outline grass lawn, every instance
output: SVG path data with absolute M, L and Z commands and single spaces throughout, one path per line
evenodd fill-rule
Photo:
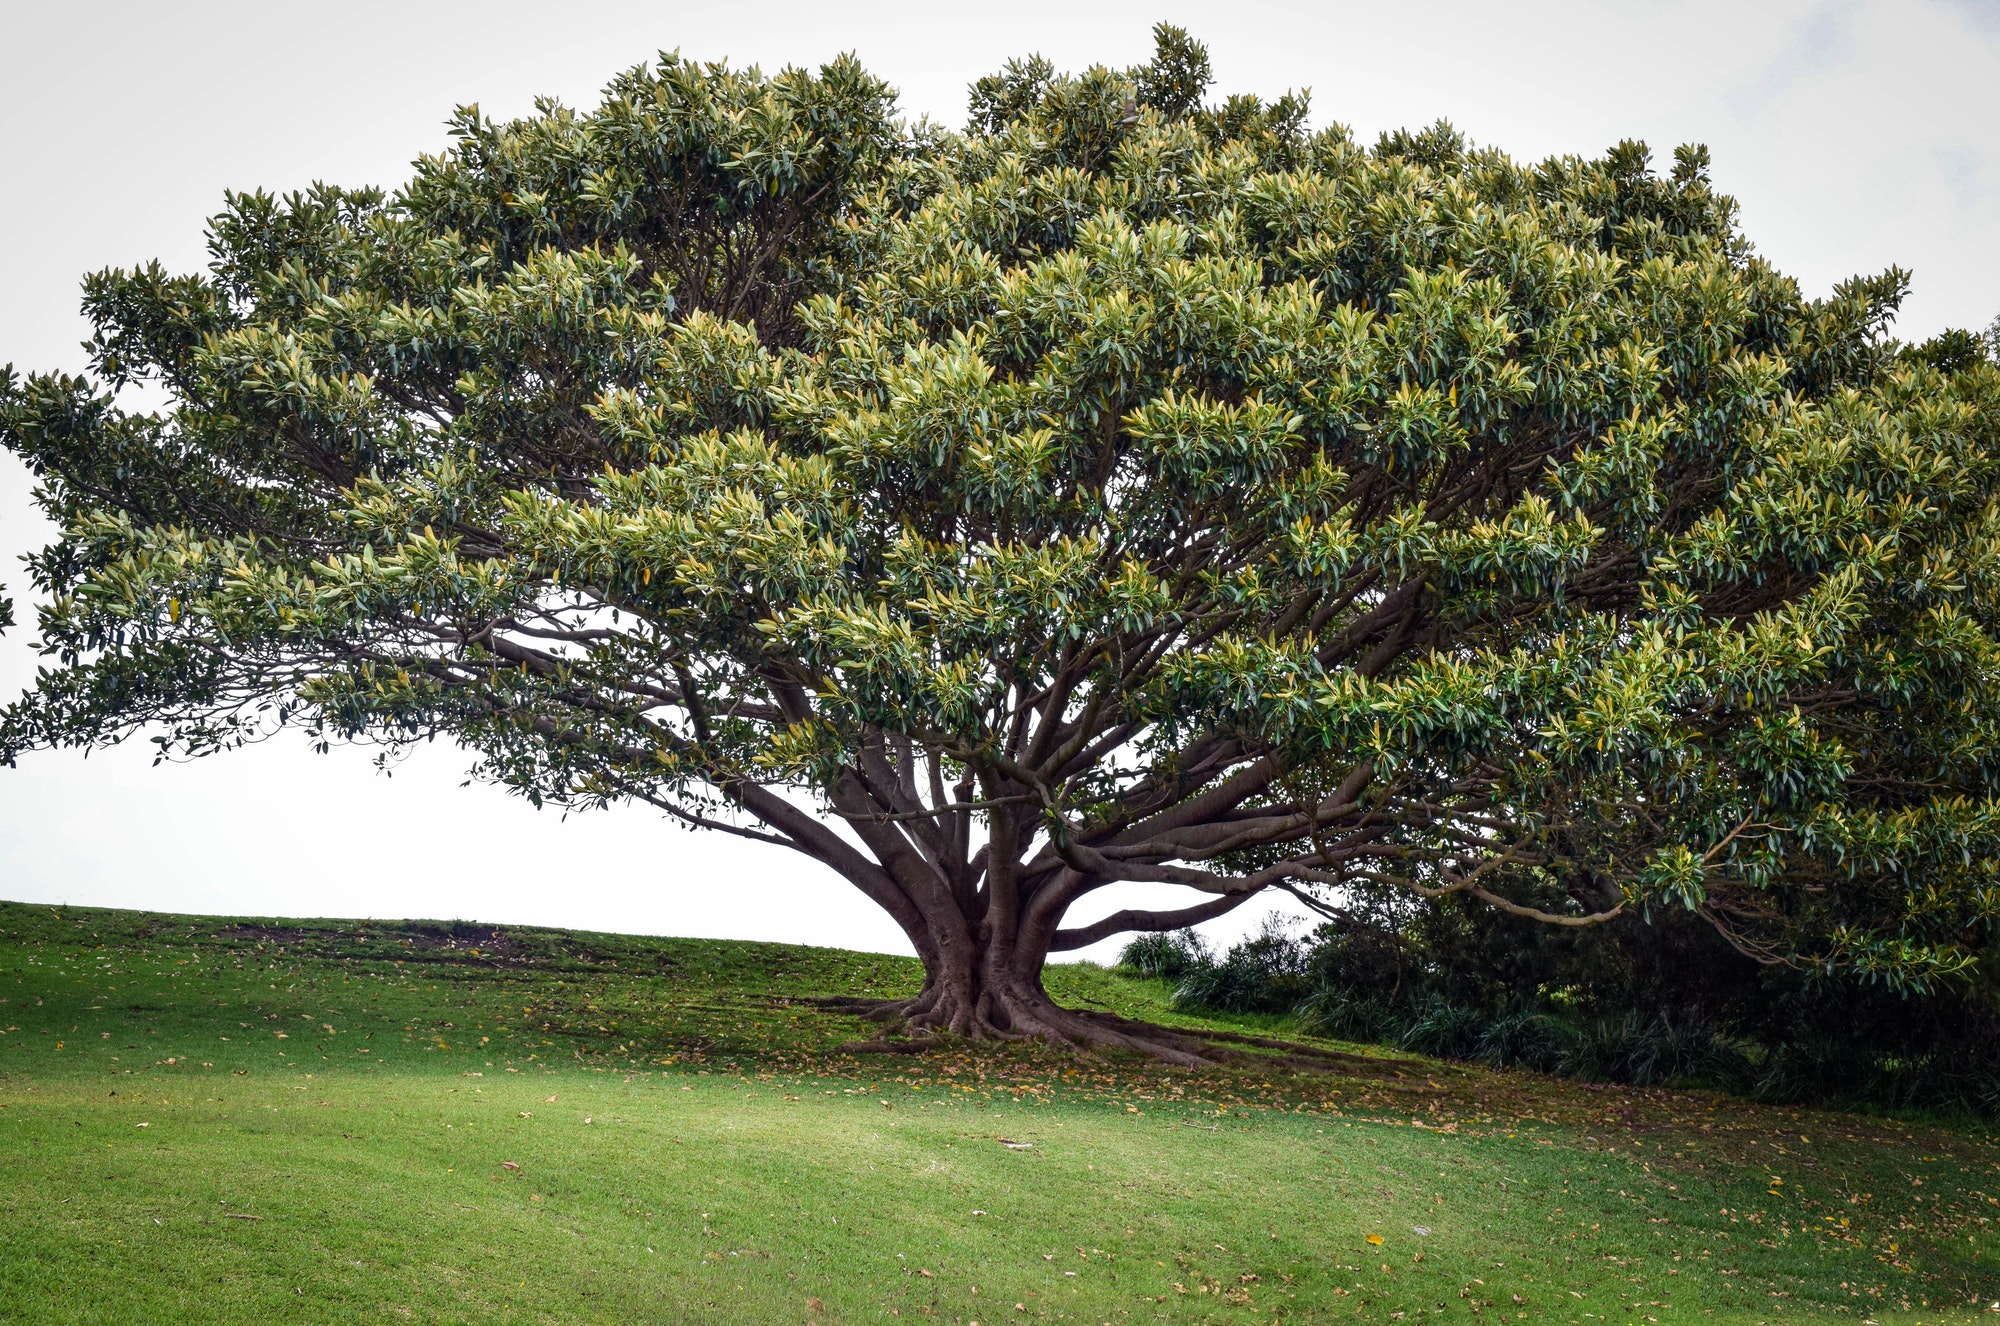
M 1339 1072 L 1296 1074 L 1271 1066 L 1190 1073 L 1034 1049 L 977 1047 L 914 1059 L 840 1052 L 877 1029 L 808 999 L 914 990 L 914 962 L 828 950 L 454 925 L 248 922 L 0 904 L 0 1321 L 50 1323 L 297 1322 L 644 1323 L 1464 1321 L 1587 1322 L 1965 1321 L 1996 1318 L 2000 1145 L 1975 1126 L 1764 1107 L 1701 1094 L 1586 1087 L 1354 1048 Z M 1074 966 L 1051 973 L 1057 997 L 1190 1026 L 1257 1032 L 1270 1027 L 1174 1017 L 1159 985 Z

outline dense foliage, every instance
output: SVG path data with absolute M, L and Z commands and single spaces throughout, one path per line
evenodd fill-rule
M 1175 1007 L 1193 1013 L 1269 1014 L 1312 1034 L 1597 1081 L 1701 1086 L 1783 1102 L 1843 1103 L 1990 1116 L 2000 1112 L 2000 989 L 1987 972 L 1920 992 L 1747 961 L 1697 918 L 1676 911 L 1622 920 L 1590 934 L 1539 925 L 1455 899 L 1409 901 L 1382 894 L 1341 924 L 1327 923 L 1308 936 L 1271 929 L 1216 954 L 1194 932 L 1148 935 L 1125 946 L 1121 966 L 1171 983 Z
M 0 376 L 0 441 L 33 465 L 64 537 L 33 562 L 52 670 L 0 722 L 0 755 L 157 729 L 165 751 L 203 753 L 294 723 L 326 739 L 452 737 L 537 803 L 638 802 L 816 857 L 897 918 L 933 975 L 908 1017 L 960 1031 L 1135 1042 L 1052 1006 L 1038 983 L 1045 955 L 1129 930 L 1170 930 L 1282 888 L 1337 916 L 1360 887 L 1461 899 L 1558 926 L 1684 911 L 1758 961 L 1924 986 L 1967 971 L 1992 927 L 2000 655 L 1996 647 L 1995 370 L 1979 355 L 1899 356 L 1885 332 L 1906 280 L 1893 270 L 1813 300 L 1755 255 L 1691 147 L 1661 176 L 1640 144 L 1528 166 L 1439 126 L 1362 145 L 1341 127 L 1310 128 L 1302 96 L 1209 102 L 1202 48 L 1165 28 L 1152 64 L 1069 76 L 1028 60 L 976 85 L 962 134 L 897 121 L 889 89 L 849 61 L 771 76 L 669 57 L 613 81 L 601 106 L 496 124 L 469 110 L 402 189 L 235 195 L 213 223 L 207 272 L 110 271 L 88 280 L 94 374 Z M 1185 886 L 1199 902 L 1064 927 L 1076 903 L 1126 880 Z M 165 411 L 128 413 L 114 389 L 144 380 L 167 394 Z

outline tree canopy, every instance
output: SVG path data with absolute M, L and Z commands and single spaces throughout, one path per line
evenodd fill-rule
M 1992 936 L 2000 765 L 1995 370 L 1988 357 L 1909 354 L 1887 332 L 1908 277 L 1895 269 L 1811 300 L 1754 252 L 1695 146 L 1657 174 L 1643 145 L 1524 165 L 1441 124 L 1363 145 L 1341 126 L 1311 127 L 1303 94 L 1210 101 L 1206 52 L 1164 26 L 1151 64 L 1066 75 L 1033 58 L 976 83 L 962 133 L 897 119 L 892 91 L 851 60 L 770 75 L 667 56 L 614 79 L 599 106 L 496 123 L 468 108 L 404 187 L 231 195 L 212 224 L 206 272 L 105 271 L 87 279 L 91 375 L 0 375 L 0 441 L 32 465 L 63 537 L 31 562 L 50 667 L 0 722 L 0 756 L 151 731 L 166 754 L 202 754 L 295 725 L 322 739 L 453 740 L 537 804 L 639 803 L 821 860 L 898 920 L 927 965 L 926 992 L 897 1011 L 920 1027 L 1134 1045 L 1185 1058 L 1197 1048 L 1054 1007 L 1038 981 L 1046 955 L 1126 931 L 1175 929 L 1280 889 L 1335 917 L 1357 887 L 1459 896 L 1559 926 L 1690 909 L 1758 960 L 1921 985 L 1962 973 Z M 1065 924 L 1089 894 L 1127 880 L 1183 886 L 1189 905 Z M 166 393 L 160 412 L 121 409 L 116 389 L 144 381 Z

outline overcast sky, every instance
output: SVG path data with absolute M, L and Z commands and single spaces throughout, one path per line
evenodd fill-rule
M 1904 0 L 1900 3 L 1382 3 L 928 4 L 384 2 L 65 4 L 0 0 L 0 361 L 24 370 L 82 369 L 76 283 L 85 271 L 157 258 L 177 270 L 201 265 L 203 223 L 228 189 L 400 183 L 414 154 L 440 149 L 450 109 L 470 101 L 499 117 L 527 112 L 538 94 L 588 106 L 609 76 L 664 49 L 741 64 L 817 63 L 850 49 L 901 90 L 904 111 L 959 124 L 968 83 L 1010 57 L 1040 51 L 1064 68 L 1143 61 L 1154 20 L 1175 21 L 1209 44 L 1221 94 L 1311 88 L 1316 122 L 1341 121 L 1363 136 L 1443 118 L 1520 158 L 1599 151 L 1625 137 L 1647 140 L 1661 161 L 1682 141 L 1710 144 L 1717 184 L 1737 197 L 1753 243 L 1816 295 L 1848 275 L 1902 265 L 1916 278 L 1899 330 L 1910 339 L 1988 323 L 2000 309 L 2000 0 Z M 225 913 L 456 917 L 643 932 L 786 940 L 908 951 L 899 931 L 831 874 L 776 849 L 678 831 L 643 809 L 561 819 L 484 787 L 463 788 L 459 753 L 429 748 L 384 778 L 358 750 L 319 756 L 284 740 L 193 765 L 152 768 L 142 743 L 93 755 L 39 754 L 0 774 L 0 898 Z M 0 456 L 0 577 L 23 599 L 17 556 L 44 541 L 21 466 Z M 0 639 L 0 695 L 13 695 L 36 667 L 31 622 Z M 1249 908 L 1208 927 L 1224 940 L 1258 924 Z M 1106 912 L 1143 894 L 1102 899 Z

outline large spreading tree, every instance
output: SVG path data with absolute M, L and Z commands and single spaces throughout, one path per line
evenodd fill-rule
M 898 120 L 890 89 L 849 60 L 771 75 L 666 57 L 612 81 L 600 106 L 496 123 L 469 109 L 403 188 L 230 195 L 202 274 L 109 270 L 86 281 L 93 374 L 0 377 L 0 441 L 32 466 L 62 537 L 31 562 L 50 667 L 0 721 L 0 756 L 151 732 L 167 755 L 205 754 L 293 725 L 324 739 L 454 740 L 536 804 L 647 803 L 684 822 L 803 852 L 896 918 L 925 964 L 924 991 L 896 1010 L 912 1027 L 1196 1053 L 1186 1042 L 1056 1007 L 1039 980 L 1050 953 L 1213 918 L 1274 889 L 1336 916 L 1357 887 L 1456 896 L 1563 926 L 1690 908 L 1756 959 L 1922 985 L 1967 970 L 1995 919 L 2000 715 L 2000 375 L 1982 356 L 1941 367 L 1887 339 L 1906 278 L 1893 270 L 1814 301 L 1753 253 L 1695 147 L 1658 175 L 1641 145 L 1525 166 L 1440 126 L 1363 146 L 1339 126 L 1312 130 L 1302 96 L 1210 102 L 1202 48 L 1165 27 L 1151 64 L 1066 77 L 1034 59 L 977 83 L 963 133 Z M 1132 880 L 1186 890 L 1186 905 L 1066 923 L 1098 890 Z M 120 408 L 131 383 L 164 394 L 159 412 Z

